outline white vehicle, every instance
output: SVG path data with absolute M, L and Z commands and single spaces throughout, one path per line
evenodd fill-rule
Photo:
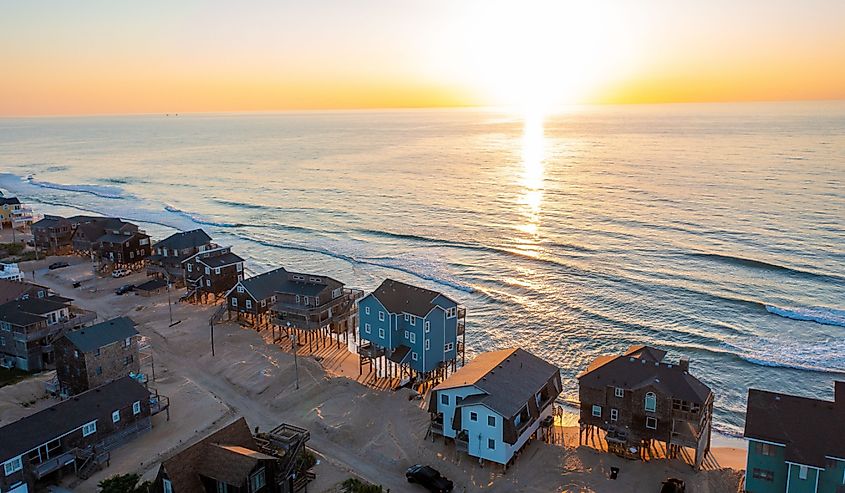
M 114 278 L 118 278 L 127 276 L 131 274 L 131 271 L 126 269 L 117 269 L 112 272 L 112 277 Z

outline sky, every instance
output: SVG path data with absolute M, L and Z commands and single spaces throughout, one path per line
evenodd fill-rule
M 90 0 L 11 0 L 0 3 L 0 116 L 152 113 L 459 106 L 504 106 L 541 111 L 575 103 L 646 103 L 770 100 L 845 99 L 845 0 L 708 0 L 569 1 L 565 0 L 310 0 L 306 1 Z

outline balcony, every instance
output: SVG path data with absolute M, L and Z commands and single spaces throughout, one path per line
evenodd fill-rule
M 463 335 L 465 332 L 466 308 L 462 306 L 458 306 L 457 311 L 457 335 Z
M 365 342 L 358 346 L 358 354 L 363 357 L 368 358 L 377 358 L 385 355 L 385 349 L 369 342 Z
M 35 466 L 34 469 L 36 479 L 40 479 L 49 474 L 59 469 L 68 464 L 73 463 L 76 459 L 76 454 L 75 449 L 63 453 L 53 458 L 47 460 Z

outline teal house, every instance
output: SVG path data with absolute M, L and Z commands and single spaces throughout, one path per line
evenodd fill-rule
M 426 377 L 442 371 L 447 372 L 449 366 L 455 369 L 458 358 L 463 358 L 465 330 L 465 309 L 455 301 L 438 292 L 387 279 L 376 290 L 359 300 L 359 333 L 362 344 L 358 351 L 362 359 L 373 360 L 384 357 L 394 364 Z
M 744 437 L 748 440 L 748 454 L 746 472 L 745 491 L 749 493 L 840 493 L 845 491 L 845 382 L 835 382 L 835 397 L 833 402 L 824 400 L 788 395 L 753 389 L 749 390 Z

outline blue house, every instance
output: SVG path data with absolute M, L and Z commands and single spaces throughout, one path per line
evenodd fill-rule
M 394 363 L 408 368 L 427 377 L 446 370 L 450 364 L 454 371 L 458 357 L 463 357 L 465 334 L 465 309 L 455 301 L 438 292 L 387 279 L 374 291 L 359 301 L 359 333 L 362 343 L 359 350 L 362 360 L 372 361 L 384 355 Z

